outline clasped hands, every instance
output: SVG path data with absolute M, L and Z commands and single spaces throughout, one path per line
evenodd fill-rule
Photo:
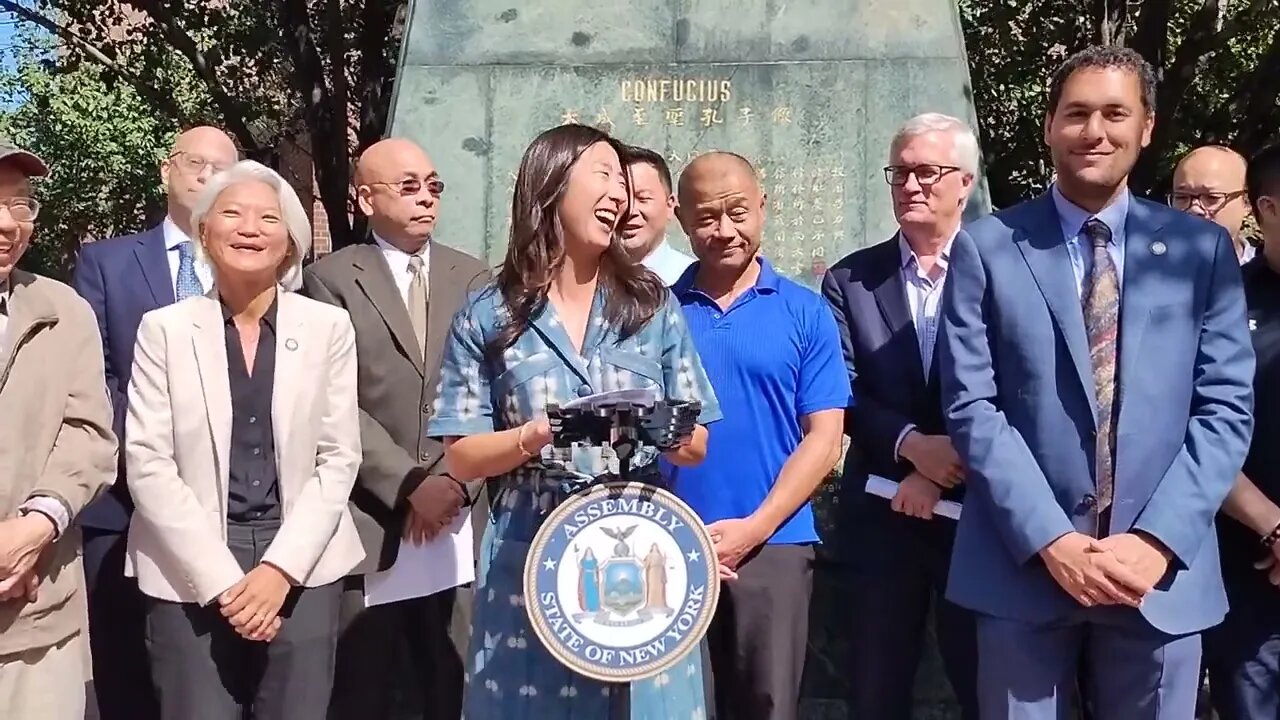
M 1122 533 L 1098 540 L 1075 531 L 1059 537 L 1039 552 L 1056 583 L 1082 606 L 1123 605 L 1136 608 L 1167 572 L 1171 557 L 1170 551 L 1154 537 L 1141 532 Z
M 35 566 L 41 554 L 55 539 L 55 528 L 50 520 L 38 513 L 29 514 L 0 521 L 0 602 L 23 599 L 30 603 L 36 600 L 40 581 Z
M 912 464 L 914 471 L 902 480 L 890 504 L 892 510 L 913 517 L 930 520 L 943 491 L 962 483 L 965 477 L 965 468 L 948 437 L 944 435 L 926 435 L 913 429 L 904 437 L 899 449 L 899 455 Z
M 450 477 L 439 475 L 428 475 L 407 498 L 409 504 L 404 523 L 403 538 L 417 545 L 430 541 L 452 524 L 469 501 L 462 485 Z
M 279 614 L 293 584 L 290 579 L 282 570 L 268 563 L 262 563 L 255 567 L 233 586 L 218 596 L 217 601 L 222 615 L 242 637 L 252 641 L 269 642 L 275 638 L 283 624 Z

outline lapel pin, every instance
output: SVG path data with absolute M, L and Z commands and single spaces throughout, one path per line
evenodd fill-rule
M 1165 254 L 1168 248 L 1164 242 L 1160 241 L 1155 241 L 1151 243 L 1149 250 L 1154 256 L 1161 256 Z
M 292 338 L 288 338 L 285 342 L 285 346 L 287 350 L 293 351 L 298 348 L 298 344 L 296 340 Z

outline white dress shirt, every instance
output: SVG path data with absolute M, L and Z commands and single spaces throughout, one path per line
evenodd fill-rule
M 918 347 L 924 371 L 924 379 L 927 384 L 930 374 L 940 321 L 940 309 L 954 235 L 946 243 L 936 259 L 932 274 L 924 273 L 913 250 L 903 234 L 899 231 L 898 242 L 901 260 L 900 269 L 911 319 L 918 339 Z M 895 457 L 900 457 L 899 452 L 901 445 L 907 434 L 916 429 L 915 423 L 909 423 L 899 434 L 894 447 Z
M 394 246 L 374 233 L 373 237 L 377 245 L 381 250 L 388 265 L 397 288 L 407 308 L 408 304 L 409 288 L 412 278 L 412 274 L 409 268 L 409 263 L 412 255 Z M 424 279 L 427 284 L 428 298 L 430 293 L 429 279 L 431 242 L 427 241 L 416 254 L 422 258 Z
M 177 295 L 177 281 L 180 264 L 180 253 L 179 246 L 184 242 L 191 242 L 193 252 L 195 248 L 194 241 L 172 221 L 170 217 L 166 216 L 162 224 L 162 228 L 170 274 L 171 286 Z M 213 286 L 213 273 L 211 267 L 196 254 L 194 262 L 196 274 L 201 283 L 203 290 L 207 291 Z
M 657 275 L 669 287 L 676 283 L 688 267 L 695 262 L 695 259 L 671 247 L 665 237 L 640 264 L 642 264 Z

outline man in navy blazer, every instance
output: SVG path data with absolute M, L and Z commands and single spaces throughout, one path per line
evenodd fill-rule
M 210 175 L 235 163 L 238 155 L 234 142 L 219 129 L 199 126 L 181 134 L 159 170 L 166 187 L 169 212 L 161 224 L 141 233 L 94 242 L 82 247 L 73 278 L 73 287 L 94 309 L 103 341 L 107 384 L 114 410 L 114 430 L 123 445 L 127 395 L 137 331 L 144 313 L 210 289 L 212 273 L 195 258 L 190 215 L 196 197 Z M 122 461 L 117 482 L 82 514 L 84 561 L 89 601 L 90 639 L 93 658 L 94 688 L 101 720 L 147 720 L 158 717 L 144 643 L 145 635 L 142 597 L 135 580 L 124 576 L 124 557 L 129 519 L 133 510 Z
M 1126 180 L 1153 127 L 1153 71 L 1128 48 L 1090 48 L 1069 59 L 1051 82 L 1045 134 L 1058 178 L 1048 194 L 968 225 L 953 243 L 945 295 L 940 357 L 947 428 L 967 468 L 965 505 L 957 532 L 947 597 L 978 612 L 979 700 L 982 718 L 1049 720 L 1064 716 L 1080 672 L 1098 720 L 1192 719 L 1200 666 L 1200 631 L 1218 623 L 1226 612 L 1213 520 L 1243 461 L 1251 431 L 1253 357 L 1235 253 L 1226 232 L 1207 221 L 1131 196 Z

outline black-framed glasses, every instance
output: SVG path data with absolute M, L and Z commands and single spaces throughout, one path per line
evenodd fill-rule
M 18 222 L 32 222 L 38 217 L 40 205 L 37 200 L 27 197 L 9 197 L 0 199 L 0 207 L 6 208 L 13 219 Z
M 883 168 L 886 182 L 892 186 L 904 186 L 913 174 L 918 184 L 923 187 L 930 186 L 938 182 L 947 175 L 954 172 L 961 172 L 962 168 L 954 166 L 931 164 L 920 164 L 911 166 L 891 165 Z
M 1236 191 L 1226 192 L 1209 192 L 1199 193 L 1175 191 L 1168 196 L 1168 204 L 1176 209 L 1185 211 L 1190 209 L 1194 203 L 1198 203 L 1204 212 L 1212 214 L 1218 212 L 1231 202 L 1246 195 L 1246 190 L 1242 189 Z
M 438 178 L 431 178 L 425 181 L 415 178 L 411 178 L 396 182 L 371 182 L 366 184 L 373 186 L 384 186 L 394 189 L 403 197 L 417 196 L 425 186 L 428 193 L 436 198 L 442 197 L 445 189 L 445 182 Z
M 176 160 L 176 165 L 185 172 L 192 175 L 199 175 L 207 167 L 211 168 L 213 173 L 223 172 L 229 168 L 232 164 L 221 162 L 217 162 L 196 154 L 185 151 L 178 151 L 168 156 L 168 160 Z

